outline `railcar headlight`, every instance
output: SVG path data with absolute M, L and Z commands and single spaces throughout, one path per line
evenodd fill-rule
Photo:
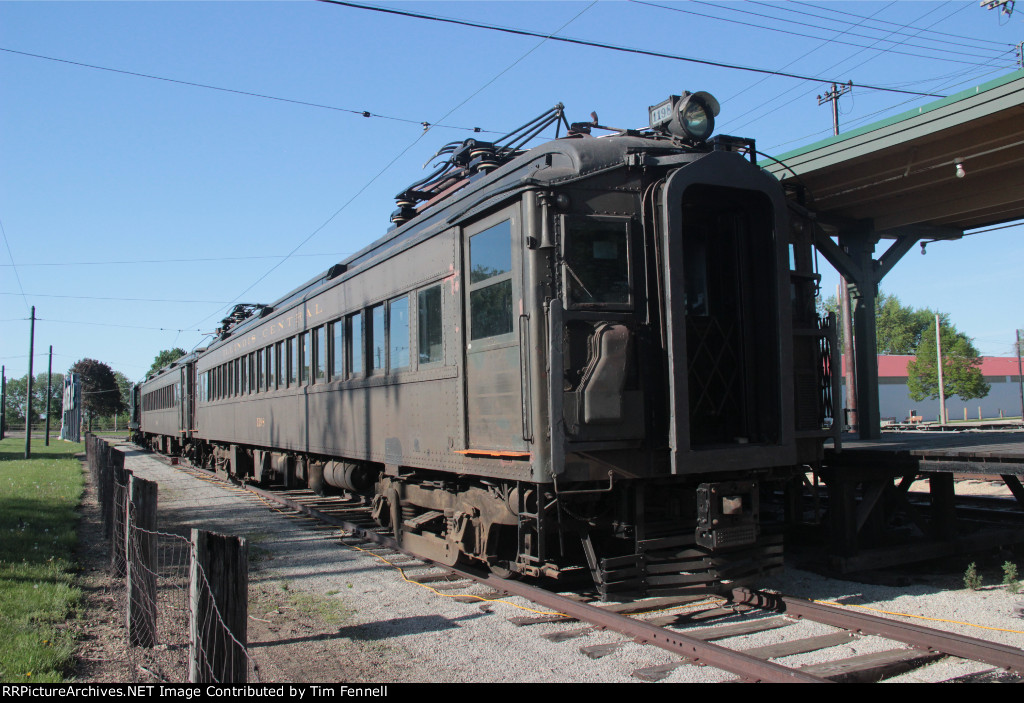
M 672 122 L 677 122 L 685 136 L 700 141 L 704 141 L 711 136 L 714 129 L 714 119 L 721 109 L 717 100 L 711 94 L 702 91 L 692 94 L 684 92 L 676 106 L 676 119 Z
M 714 119 L 721 109 L 719 103 L 711 94 L 703 91 L 692 93 L 684 91 L 681 96 L 672 96 L 667 100 L 649 108 L 650 125 L 654 129 L 665 131 L 677 137 L 685 138 L 697 141 L 705 141 L 710 137 L 714 129 Z

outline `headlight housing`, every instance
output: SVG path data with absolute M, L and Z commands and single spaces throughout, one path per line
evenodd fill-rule
M 650 124 L 653 129 L 667 132 L 677 137 L 695 141 L 706 141 L 711 135 L 714 129 L 714 119 L 720 110 L 720 104 L 711 94 L 704 91 L 693 93 L 684 90 L 681 96 L 672 96 L 667 100 L 649 108 Z

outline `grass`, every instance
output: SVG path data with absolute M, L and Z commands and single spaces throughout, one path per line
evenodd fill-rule
M 72 550 L 77 542 L 78 507 L 83 489 L 82 469 L 74 454 L 83 451 L 83 445 L 51 440 L 49 448 L 33 440 L 31 460 L 24 460 L 24 437 L 0 440 L 0 643 L 0 682 L 61 682 L 70 670 L 76 645 L 72 635 L 62 625 L 74 612 L 81 593 L 73 584 Z

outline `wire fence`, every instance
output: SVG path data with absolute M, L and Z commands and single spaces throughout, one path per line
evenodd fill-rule
M 156 679 L 168 682 L 211 683 L 236 683 L 259 682 L 259 668 L 247 652 L 247 546 L 245 540 L 194 529 L 189 536 L 156 530 L 157 483 L 140 479 L 124 468 L 124 454 L 96 436 L 86 435 L 87 462 L 101 507 L 105 537 L 110 539 L 111 593 L 123 624 L 123 651 L 133 682 Z

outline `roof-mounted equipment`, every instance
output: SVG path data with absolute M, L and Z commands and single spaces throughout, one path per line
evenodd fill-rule
M 427 163 L 443 155 L 448 155 L 430 175 L 414 183 L 395 196 L 397 208 L 391 215 L 391 222 L 399 227 L 435 202 L 443 199 L 477 178 L 494 170 L 523 153 L 527 143 L 553 124 L 569 126 L 564 116 L 564 106 L 560 103 L 554 107 L 513 131 L 492 142 L 470 139 L 459 142 L 451 142 L 443 146 Z
M 696 142 L 704 142 L 710 137 L 714 129 L 714 119 L 720 112 L 719 102 L 711 94 L 704 91 L 693 93 L 684 90 L 681 96 L 671 96 L 666 100 L 654 106 L 649 107 L 650 126 L 653 130 L 665 133 L 684 140 Z

